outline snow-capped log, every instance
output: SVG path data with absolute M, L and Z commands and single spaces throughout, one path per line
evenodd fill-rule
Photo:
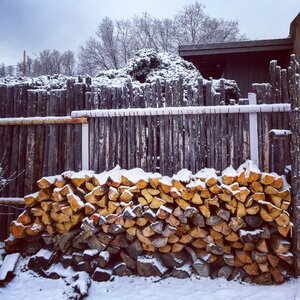
M 290 220 L 289 207 L 292 201 L 289 188 L 285 178 L 274 173 L 263 173 L 251 161 L 247 161 L 236 170 L 231 166 L 223 171 L 219 177 L 215 170 L 206 168 L 194 174 L 187 170 L 181 170 L 172 177 L 145 172 L 140 169 L 124 170 L 119 167 L 96 175 L 93 171 L 66 172 L 58 176 L 42 178 L 39 182 L 40 191 L 25 197 L 27 206 L 10 228 L 11 235 L 6 242 L 6 251 L 12 252 L 21 250 L 26 253 L 26 247 L 34 242 L 45 248 L 29 259 L 29 266 L 41 274 L 49 267 L 47 255 L 53 253 L 66 267 L 71 266 L 78 272 L 85 271 L 97 281 L 108 280 L 113 276 L 127 276 L 135 273 L 144 276 L 165 276 L 169 274 L 184 278 L 193 272 L 201 276 L 215 276 L 224 277 L 229 280 L 237 277 L 256 283 L 282 282 L 289 274 L 294 255 L 290 252 L 290 231 L 293 225 Z M 184 270 L 178 269 L 184 266 Z

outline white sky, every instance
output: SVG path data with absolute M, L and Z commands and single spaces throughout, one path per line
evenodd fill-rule
M 31 56 L 44 49 L 72 50 L 76 52 L 79 45 L 93 35 L 101 19 L 106 16 L 113 18 L 127 18 L 145 11 L 156 17 L 169 17 L 173 15 L 185 5 L 195 2 L 193 0 L 0 0 L 0 62 L 7 64 L 13 64 L 21 60 L 23 49 Z M 240 25 L 240 31 L 250 39 L 262 39 L 283 38 L 288 36 L 290 22 L 300 11 L 300 0 L 198 0 L 206 6 L 205 12 L 210 16 L 220 18 L 238 20 Z

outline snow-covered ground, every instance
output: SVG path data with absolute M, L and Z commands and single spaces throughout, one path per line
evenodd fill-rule
M 188 279 L 177 279 L 171 278 L 161 279 L 153 277 L 147 278 L 131 276 L 132 277 L 115 277 L 112 281 L 99 283 L 92 281 L 89 291 L 89 295 L 85 299 L 93 300 L 104 299 L 127 299 L 134 300 L 141 299 L 145 300 L 150 299 L 176 300 L 179 299 L 188 300 L 192 299 L 199 300 L 239 300 L 241 299 L 258 300 L 290 300 L 295 299 L 300 300 L 300 279 L 291 280 L 281 285 L 263 286 L 254 285 L 236 282 L 229 282 L 224 279 L 214 279 L 214 280 L 203 278 L 199 279 L 195 277 Z M 24 300 L 34 300 L 38 299 L 49 300 L 61 300 L 68 299 L 72 294 L 70 285 L 67 285 L 65 279 L 59 279 L 55 280 L 42 278 L 30 271 L 18 272 L 18 275 L 4 288 L 0 289 L 0 299 L 11 300 L 21 299 Z M 64 275 L 69 275 L 66 271 Z M 72 276 L 72 271 L 68 273 Z

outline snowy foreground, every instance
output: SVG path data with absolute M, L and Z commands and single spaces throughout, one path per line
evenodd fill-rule
M 224 279 L 211 279 L 191 277 L 190 279 L 177 279 L 171 278 L 161 279 L 154 277 L 147 278 L 133 276 L 129 277 L 115 277 L 112 281 L 99 283 L 92 281 L 89 291 L 89 295 L 84 299 L 128 299 L 132 300 L 141 299 L 161 299 L 165 300 L 170 299 L 175 300 L 180 299 L 184 299 L 188 300 L 193 299 L 202 300 L 252 299 L 254 300 L 261 299 L 265 300 L 269 299 L 276 300 L 295 299 L 300 300 L 300 279 L 291 280 L 281 285 L 262 286 L 236 282 L 233 281 L 229 282 Z M 17 276 L 4 288 L 0 288 L 0 299 L 11 300 L 19 299 L 26 300 L 31 300 L 40 299 L 47 300 L 53 299 L 60 300 L 69 299 L 72 295 L 71 285 L 66 284 L 67 279 L 48 279 L 40 277 L 31 271 L 20 271 L 24 266 L 24 261 L 18 267 Z M 73 276 L 73 271 L 69 269 L 65 270 L 60 270 L 66 278 Z

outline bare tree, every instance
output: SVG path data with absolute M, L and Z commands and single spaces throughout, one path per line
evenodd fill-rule
M 101 46 L 101 48 L 110 65 L 114 68 L 119 68 L 118 50 L 117 43 L 117 37 L 116 35 L 114 23 L 110 18 L 107 17 L 103 19 L 103 20 L 99 26 L 98 30 L 96 34 L 100 39 L 102 41 Z
M 152 18 L 148 13 L 144 13 L 140 16 L 135 16 L 133 20 L 133 24 L 135 32 L 136 41 L 139 49 L 144 48 L 152 48 L 158 51 L 160 50 L 158 46 L 158 42 L 156 37 L 157 35 L 157 23 L 158 19 Z
M 175 17 L 176 29 L 176 36 L 179 44 L 193 44 L 200 43 L 203 32 L 207 31 L 206 25 L 207 25 L 206 19 L 209 17 L 204 14 L 204 5 L 197 2 L 193 3 L 195 4 L 185 6 L 181 11 L 179 11 Z
M 130 20 L 118 20 L 115 22 L 117 33 L 117 46 L 119 50 L 118 53 L 119 53 L 120 61 L 122 64 L 126 64 L 128 61 L 133 55 L 138 48 L 138 46 L 136 42 L 136 38 L 135 33 L 133 29 L 132 21 Z
M 107 70 L 113 68 L 119 68 L 118 43 L 114 22 L 107 17 L 100 23 L 96 32 L 96 38 L 91 37 L 85 44 L 80 46 L 79 53 L 79 69 L 81 73 L 88 73 L 94 75 L 98 70 L 103 69 Z
M 65 75 L 70 75 L 68 76 L 74 75 L 75 71 L 75 65 L 76 65 L 74 52 L 67 50 L 61 54 L 61 61 L 62 73 Z
M 27 56 L 26 63 L 27 76 L 32 76 L 33 59 L 31 57 Z
M 62 53 L 60 51 L 56 50 L 45 49 L 37 54 L 34 58 L 27 56 L 26 65 L 26 75 L 29 76 L 52 75 L 57 74 L 72 75 L 75 73 L 75 69 L 76 65 L 74 52 L 68 50 Z M 19 62 L 17 65 L 17 75 L 23 76 L 23 72 L 24 68 L 23 63 Z
M 4 63 L 1 63 L 0 66 L 0 77 L 5 77 L 6 75 L 6 67 Z
M 179 44 L 192 44 L 218 42 L 230 41 L 245 38 L 239 34 L 238 21 L 230 21 L 210 17 L 204 12 L 205 6 L 198 2 L 194 2 L 193 4 L 185 6 L 172 18 L 158 19 L 153 17 L 147 13 L 142 14 L 129 19 L 113 21 L 107 17 L 103 19 L 99 26 L 95 36 L 90 38 L 85 44 L 80 46 L 79 53 L 79 58 L 80 72 L 92 75 L 96 75 L 98 71 L 105 69 L 116 68 L 122 67 L 137 50 L 144 48 L 152 48 L 159 52 L 166 51 L 176 53 Z
M 15 75 L 15 67 L 13 65 L 10 65 L 6 66 L 6 76 L 7 76 L 11 77 Z
M 185 5 L 181 11 L 179 11 L 175 17 L 176 29 L 177 27 L 176 33 L 177 39 L 179 44 L 191 44 L 208 43 L 217 42 L 232 41 L 243 38 L 239 32 L 238 21 L 227 21 L 223 19 L 212 18 L 204 12 L 204 5 L 198 2 L 194 3 L 186 6 Z
M 177 51 L 176 34 L 176 29 L 175 22 L 170 19 L 166 18 L 162 20 L 157 20 L 156 24 L 157 28 L 157 33 L 156 37 L 159 47 L 160 51 L 164 51 L 173 53 Z

